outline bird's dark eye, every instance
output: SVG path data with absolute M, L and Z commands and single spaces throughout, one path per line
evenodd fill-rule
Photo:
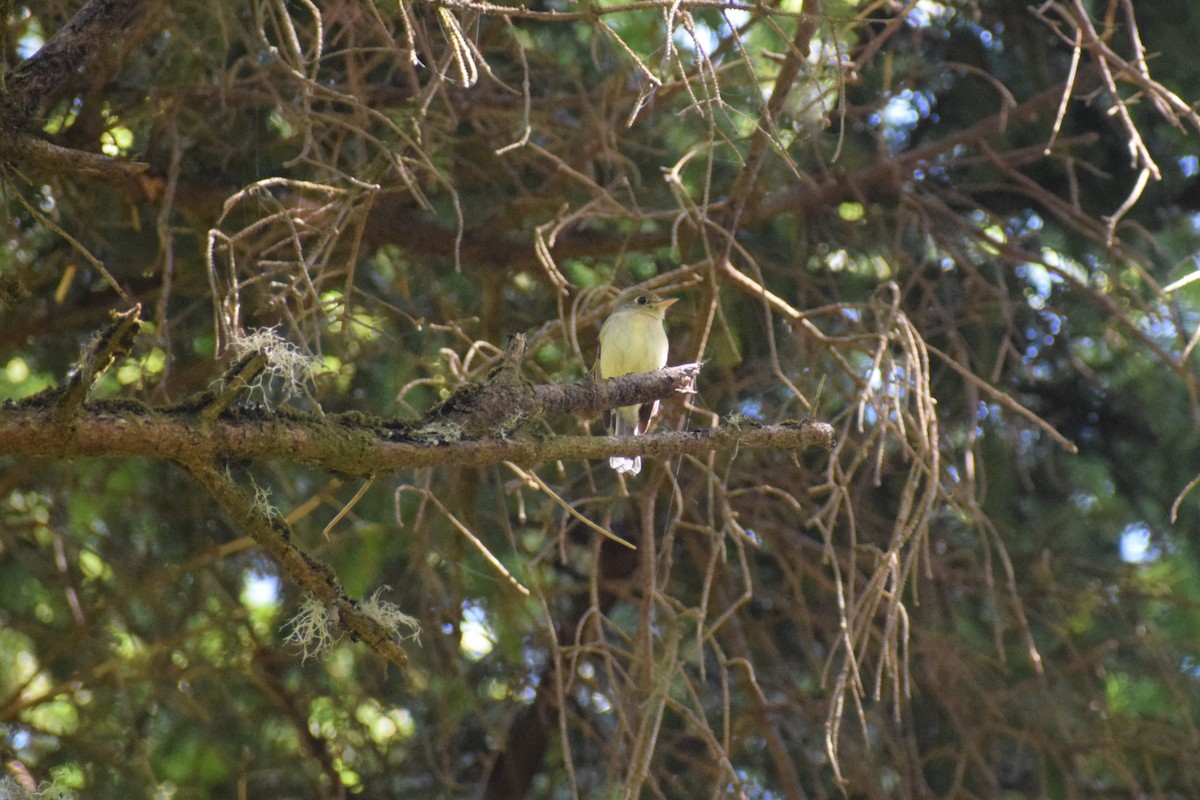
M 639 296 L 636 300 L 637 304 L 643 305 L 647 304 L 648 300 L 647 296 Z

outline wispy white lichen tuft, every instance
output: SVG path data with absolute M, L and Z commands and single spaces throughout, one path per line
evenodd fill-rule
M 403 612 L 397 605 L 380 599 L 380 595 L 386 590 L 390 590 L 391 586 L 383 586 L 378 589 L 367 599 L 362 602 L 360 607 L 363 612 L 394 632 L 396 637 L 400 642 L 410 638 L 419 642 L 420 630 L 420 625 L 417 619 Z M 403 633 L 402 628 L 406 628 L 409 632 Z
M 332 610 L 312 595 L 302 602 L 298 611 L 288 624 L 291 630 L 284 640 L 300 648 L 303 661 L 329 651 L 341 637 L 339 625 Z M 360 610 L 393 633 L 397 641 L 414 640 L 419 641 L 420 625 L 417 619 L 403 612 L 397 605 L 380 599 L 380 595 L 391 587 L 383 586 L 359 604 Z
M 311 595 L 302 602 L 297 614 L 288 622 L 291 630 L 284 642 L 296 645 L 301 649 L 303 662 L 331 649 L 340 637 L 340 632 L 335 633 L 337 626 L 330 608 Z
M 251 353 L 261 353 L 267 360 L 267 366 L 253 387 L 265 393 L 265 381 L 271 377 L 279 379 L 285 399 L 300 396 L 306 384 L 311 384 L 316 376 L 328 368 L 319 357 L 304 353 L 292 343 L 278 334 L 275 328 L 259 328 L 234 336 L 230 345 L 239 357 Z

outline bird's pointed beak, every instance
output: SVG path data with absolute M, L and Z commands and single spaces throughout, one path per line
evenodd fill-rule
M 661 299 L 656 305 L 657 309 L 664 311 L 672 305 L 676 303 L 681 298 L 675 297 Z

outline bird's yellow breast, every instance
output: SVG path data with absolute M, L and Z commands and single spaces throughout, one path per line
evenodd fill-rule
M 602 378 L 618 377 L 626 374 L 650 372 L 665 367 L 668 355 L 668 342 L 660 314 L 635 309 L 619 311 L 608 318 L 600 331 L 600 348 L 599 371 Z

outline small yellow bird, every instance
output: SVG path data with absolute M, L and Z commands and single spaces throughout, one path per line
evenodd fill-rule
M 630 289 L 621 295 L 613 312 L 604 323 L 599 334 L 600 350 L 598 362 L 599 376 L 604 379 L 619 377 L 627 374 L 651 372 L 666 366 L 669 344 L 663 324 L 666 310 L 679 298 L 664 299 L 649 291 Z M 651 419 L 657 411 L 659 403 L 625 406 L 617 409 L 609 415 L 610 433 L 618 436 L 644 434 Z M 641 457 L 611 456 L 609 465 L 619 473 L 638 474 L 641 468 Z

